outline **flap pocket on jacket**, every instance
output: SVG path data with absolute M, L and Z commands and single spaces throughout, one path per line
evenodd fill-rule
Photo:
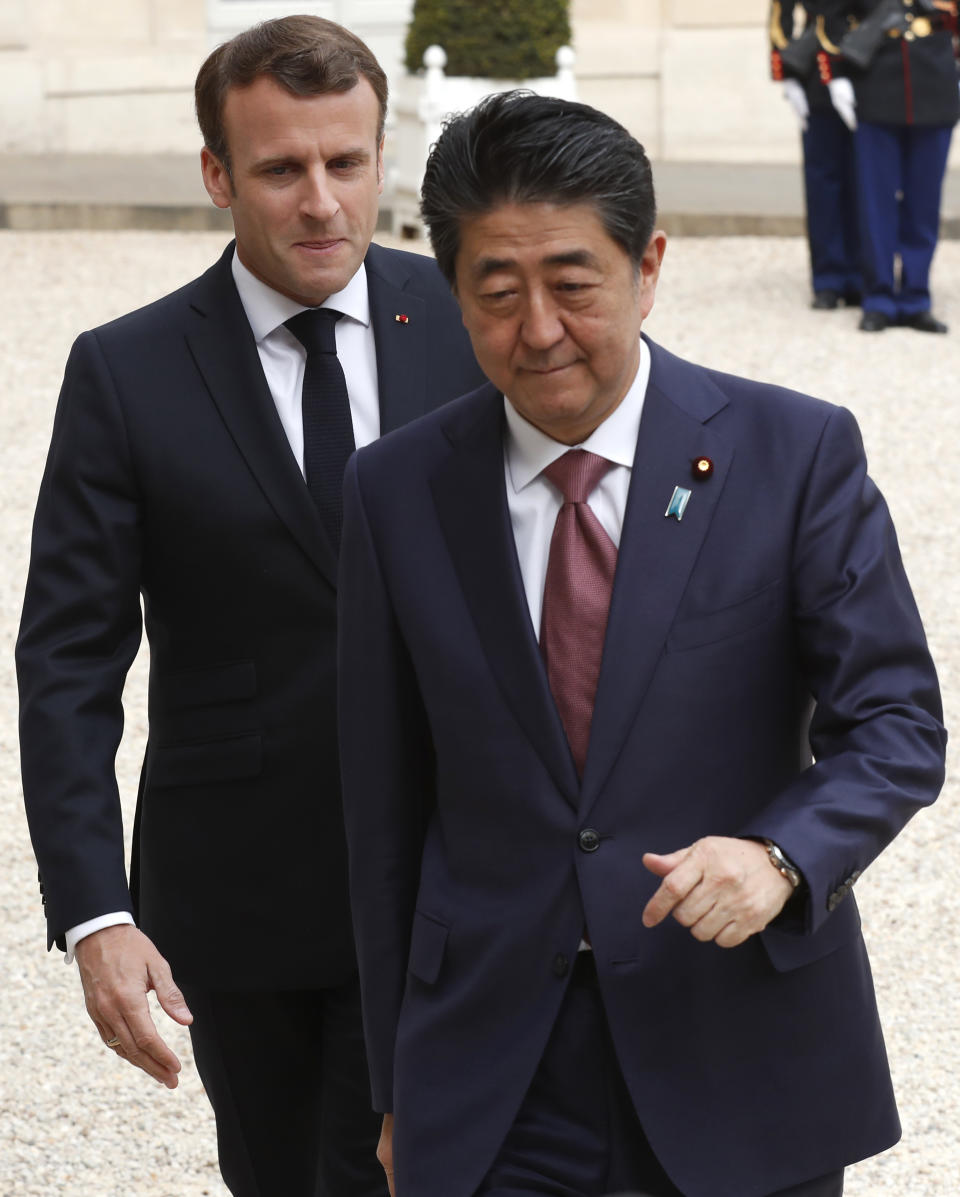
M 413 920 L 408 967 L 411 973 L 425 983 L 431 985 L 437 981 L 443 961 L 448 933 L 448 927 L 438 920 L 420 911 L 416 911 Z
M 258 775 L 262 768 L 262 748 L 261 737 L 255 733 L 210 741 L 162 746 L 151 746 L 148 753 L 147 782 L 148 786 L 163 787 L 201 785 L 242 779 Z
M 251 659 L 196 668 L 169 674 L 160 682 L 160 693 L 163 705 L 169 709 L 178 709 L 242 701 L 254 697 L 257 691 L 256 668 Z
M 740 602 L 711 612 L 678 620 L 669 633 L 667 646 L 670 651 L 680 651 L 706 645 L 726 639 L 763 623 L 774 616 L 782 600 L 783 583 L 778 580 Z
M 831 914 L 823 925 L 812 935 L 792 934 L 772 926 L 760 933 L 760 939 L 774 968 L 781 973 L 812 963 L 859 939 L 861 922 L 856 904 L 852 898 L 848 898 Z

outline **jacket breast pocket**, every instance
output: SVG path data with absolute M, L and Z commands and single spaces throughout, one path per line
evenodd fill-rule
M 149 747 L 147 766 L 147 785 L 155 787 L 199 786 L 256 777 L 262 771 L 262 744 L 260 735 L 250 733 L 199 742 L 154 746 Z
M 429 985 L 435 984 L 440 974 L 445 952 L 449 928 L 446 924 L 418 910 L 414 914 L 408 963 L 409 972 L 420 980 Z
M 727 639 L 761 625 L 775 617 L 783 602 L 784 583 L 779 580 L 768 585 L 739 602 L 716 610 L 677 619 L 672 627 L 667 640 L 667 651 L 676 652 L 704 646 Z

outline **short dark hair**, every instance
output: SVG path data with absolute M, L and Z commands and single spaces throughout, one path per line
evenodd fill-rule
M 504 203 L 594 204 L 607 234 L 625 250 L 638 267 L 655 227 L 656 205 L 650 164 L 642 146 L 623 126 L 604 113 L 580 103 L 515 90 L 486 97 L 473 110 L 448 119 L 428 158 L 421 193 L 421 211 L 439 267 L 449 282 L 454 281 L 462 218 L 490 211 Z
M 363 76 L 371 84 L 379 105 L 378 142 L 383 134 L 387 103 L 387 78 L 375 57 L 363 41 L 342 26 L 325 19 L 308 15 L 296 15 L 264 21 L 242 32 L 215 49 L 202 64 L 195 83 L 195 101 L 197 117 L 206 146 L 230 172 L 230 160 L 222 114 L 229 89 L 250 86 L 259 76 L 268 76 L 295 95 L 303 96 L 350 91 Z

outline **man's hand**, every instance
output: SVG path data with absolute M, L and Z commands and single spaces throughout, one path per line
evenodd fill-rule
M 393 1114 L 384 1114 L 382 1128 L 376 1152 L 377 1158 L 384 1170 L 387 1181 L 390 1197 L 395 1197 L 392 1142 L 393 1132 Z
M 792 883 L 772 866 L 765 846 L 755 841 L 722 837 L 706 837 L 685 848 L 667 855 L 645 853 L 642 859 L 643 866 L 664 880 L 644 909 L 642 918 L 645 926 L 654 927 L 670 914 L 700 941 L 712 941 L 723 947 L 734 947 L 761 930 L 780 912 L 793 891 Z
M 119 1039 L 113 1050 L 172 1090 L 177 1086 L 181 1063 L 159 1034 L 149 1011 L 146 994 L 151 990 L 156 992 L 160 1005 L 171 1018 L 182 1025 L 189 1025 L 193 1018 L 180 991 L 175 986 L 169 966 L 148 938 L 132 925 L 117 925 L 101 929 L 82 939 L 76 945 L 75 956 L 80 972 L 87 1010 L 105 1043 Z

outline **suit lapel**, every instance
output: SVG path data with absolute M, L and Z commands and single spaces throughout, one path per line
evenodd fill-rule
M 381 433 L 385 434 L 423 414 L 426 391 L 426 365 L 428 349 L 427 309 L 423 299 L 405 290 L 409 279 L 400 259 L 377 245 L 371 245 L 365 258 L 372 325 L 376 344 Z
M 333 586 L 336 582 L 336 555 L 327 538 L 285 434 L 262 370 L 256 345 L 232 277 L 231 264 L 233 249 L 232 242 L 218 263 L 199 279 L 190 297 L 194 319 L 185 339 L 212 399 L 239 450 L 275 512 L 288 528 L 308 557 Z
M 509 706 L 571 805 L 577 804 L 578 781 L 566 738 L 551 694 L 524 593 L 506 497 L 503 458 L 503 397 L 491 386 L 485 386 L 470 404 L 458 403 L 444 429 L 454 449 L 431 480 L 438 517 L 469 608 L 488 661 Z
M 639 711 L 717 504 L 734 452 L 705 422 L 725 405 L 727 400 L 705 372 L 651 345 L 652 362 L 622 534 L 582 791 L 581 808 L 585 814 L 600 791 Z M 692 493 L 681 522 L 664 515 L 675 486 L 687 487 Z M 696 480 L 692 475 L 692 461 L 699 456 L 709 456 L 715 467 L 709 479 Z

